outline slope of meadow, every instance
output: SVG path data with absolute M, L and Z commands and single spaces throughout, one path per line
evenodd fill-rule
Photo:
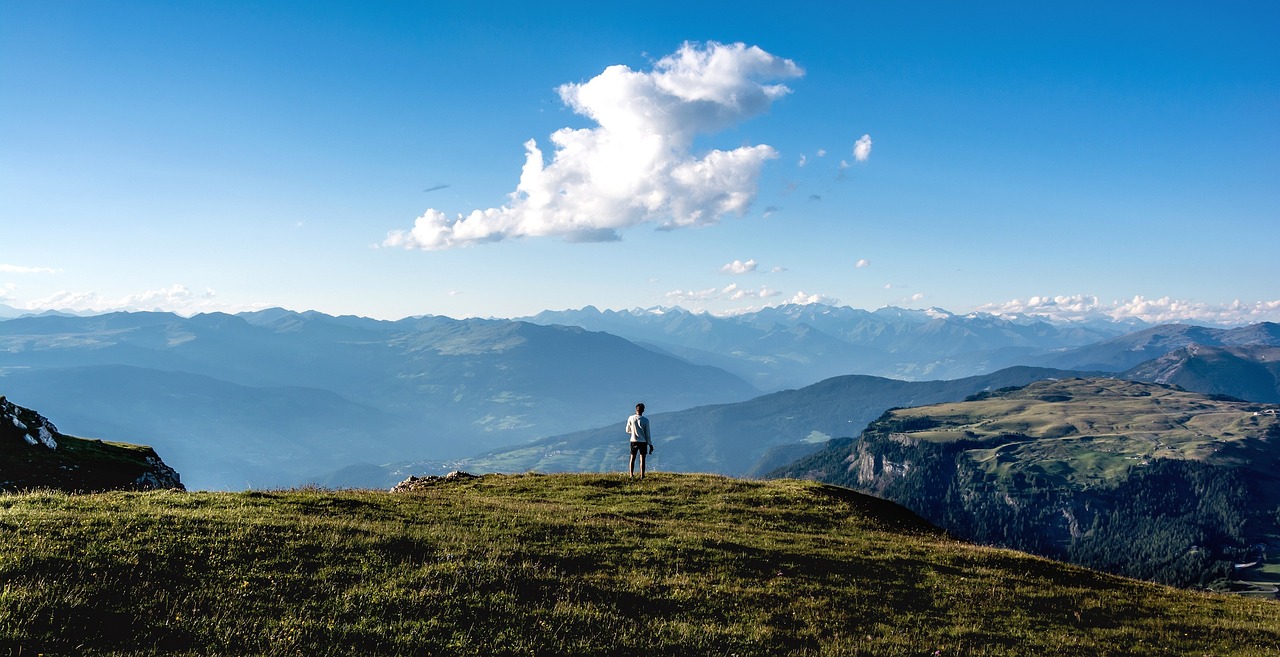
M 1011 551 L 980 547 L 953 540 L 899 506 L 837 487 L 793 480 L 751 482 L 704 475 L 657 474 L 638 482 L 619 475 L 529 475 L 442 481 L 409 493 L 307 490 L 231 493 L 12 494 L 0 496 L 0 646 L 4 654 L 523 655 L 541 654 L 749 655 L 1260 655 L 1280 652 L 1280 605 L 1274 602 L 1190 592 L 1119 578 Z

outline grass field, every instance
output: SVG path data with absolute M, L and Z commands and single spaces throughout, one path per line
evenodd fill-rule
M 1274 655 L 1280 653 L 1280 603 L 1182 591 L 1119 578 L 1009 551 L 974 546 L 949 539 L 899 507 L 840 488 L 792 480 L 753 482 L 702 475 L 658 474 L 637 482 L 620 475 L 529 475 L 440 482 L 419 493 L 310 490 L 232 493 L 109 493 L 79 496 L 41 492 L 0 496 L 0 654 L 25 655 L 561 655 Z
M 1276 417 L 1253 413 L 1258 404 L 1209 400 L 1197 394 L 1159 386 L 1112 379 L 1071 379 L 1039 382 L 1001 396 L 986 399 L 893 410 L 895 419 L 928 418 L 933 427 L 901 434 L 918 441 L 951 442 L 959 440 L 992 441 L 991 449 L 969 449 L 969 456 L 991 473 L 1003 476 L 1014 470 L 1033 468 L 1064 484 L 1106 485 L 1123 479 L 1131 466 L 1157 458 L 1167 458 L 1221 462 L 1237 459 L 1240 452 L 1256 449 L 1258 439 L 1278 423 Z M 1259 467 L 1270 472 L 1269 460 Z

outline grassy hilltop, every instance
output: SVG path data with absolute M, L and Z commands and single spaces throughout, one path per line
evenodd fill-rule
M 978 547 L 951 539 L 899 506 L 837 487 L 793 480 L 752 482 L 702 475 L 657 474 L 642 482 L 610 475 L 499 475 L 436 483 L 412 493 L 299 491 L 224 493 L 7 494 L 0 500 L 0 654 L 526 655 L 572 654 L 717 655 L 1262 655 L 1280 652 L 1280 603 L 1190 592 L 1124 579 L 1009 551 Z

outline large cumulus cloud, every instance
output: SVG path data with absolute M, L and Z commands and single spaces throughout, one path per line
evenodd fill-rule
M 423 213 L 410 230 L 392 231 L 383 245 L 419 249 L 441 249 L 524 236 L 560 236 L 571 241 L 605 241 L 618 239 L 620 229 L 644 223 L 673 228 L 713 223 L 726 214 L 744 214 L 756 194 L 758 177 L 765 162 L 778 156 L 774 148 L 764 144 L 694 154 L 694 136 L 714 133 L 767 111 L 773 102 L 791 92 L 781 81 L 804 74 L 793 61 L 774 56 L 753 45 L 686 42 L 678 51 L 657 61 L 651 71 L 637 71 L 623 65 L 610 66 L 589 81 L 562 85 L 557 90 L 563 102 L 575 112 L 593 120 L 598 126 L 584 129 L 563 128 L 550 135 L 554 150 L 549 163 L 534 139 L 525 143 L 526 157 L 518 186 L 505 205 L 452 216 L 433 208 Z

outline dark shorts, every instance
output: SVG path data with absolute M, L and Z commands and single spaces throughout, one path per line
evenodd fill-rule
M 630 442 L 631 455 L 635 456 L 637 454 L 646 455 L 649 451 L 649 443 L 641 442 Z

